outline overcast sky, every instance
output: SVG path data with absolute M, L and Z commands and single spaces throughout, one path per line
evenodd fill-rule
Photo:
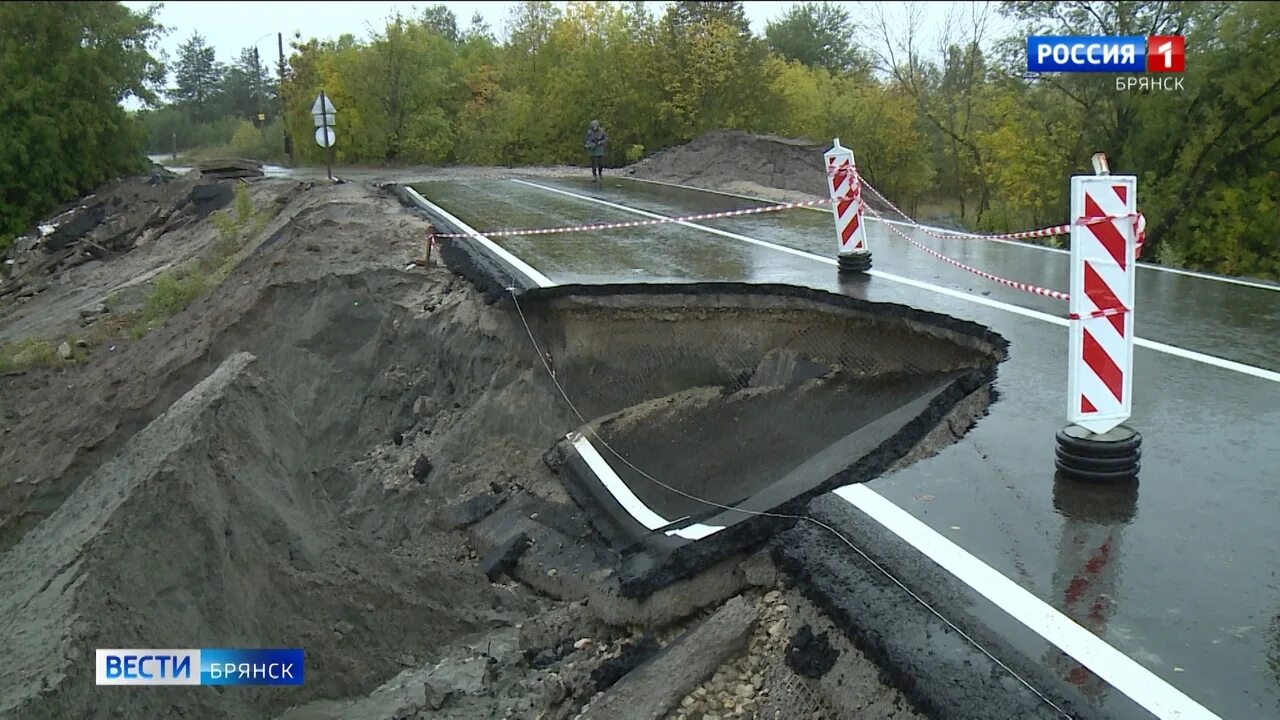
M 231 63 L 243 47 L 256 45 L 264 57 L 274 59 L 276 55 L 276 32 L 284 32 L 287 54 L 288 42 L 296 30 L 305 38 L 331 39 L 348 32 L 362 39 L 368 37 L 370 28 L 380 26 L 396 10 L 405 15 L 415 14 L 416 9 L 436 3 L 424 2 L 191 2 L 166 2 L 159 13 L 159 21 L 170 30 L 161 42 L 161 48 L 173 58 L 179 45 L 197 30 L 214 46 L 220 61 Z M 478 12 L 500 38 L 505 37 L 506 20 L 513 2 L 442 2 L 457 15 L 460 28 L 465 28 L 473 14 Z M 918 4 L 924 19 L 925 47 L 932 47 L 940 30 L 947 25 L 948 13 L 953 11 L 968 12 L 969 3 L 927 2 Z M 745 2 L 746 12 L 755 32 L 762 35 L 768 21 L 782 16 L 794 2 Z M 854 19 L 869 24 L 875 3 L 843 2 Z M 905 18 L 908 4 L 901 2 L 882 2 L 891 18 Z M 1009 24 L 996 16 L 993 10 L 994 30 L 1009 30 Z M 125 5 L 142 11 L 152 3 L 127 1 Z M 662 13 L 667 2 L 651 2 L 655 16 Z

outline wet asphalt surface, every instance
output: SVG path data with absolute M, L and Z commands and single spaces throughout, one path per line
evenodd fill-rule
M 958 299 L 881 277 L 841 280 L 829 265 L 674 224 L 647 228 L 494 240 L 557 282 L 669 282 L 719 280 L 790 283 L 940 312 L 988 325 L 1010 341 L 1010 357 L 1000 368 L 996 387 L 1000 397 L 974 429 L 940 454 L 871 483 L 877 491 L 1225 718 L 1280 717 L 1280 416 L 1280 383 L 1145 348 L 1135 350 L 1133 426 L 1144 435 L 1140 484 L 1134 491 L 1107 492 L 1054 479 L 1054 433 L 1065 424 L 1067 329 L 1063 326 Z M 1144 269 L 1138 272 L 1137 336 L 1275 371 L 1280 369 L 1280 292 Z M 416 185 L 422 193 L 479 230 L 636 220 L 636 215 L 509 181 L 480 180 Z M 868 223 L 875 270 L 1062 317 L 1067 303 L 1006 288 L 945 264 L 906 243 L 880 222 Z M 972 240 L 941 240 L 903 229 L 918 241 L 989 272 L 1059 290 L 1067 290 L 1067 256 L 1038 249 Z M 584 178 L 538 182 L 660 214 L 677 215 L 758 205 L 753 201 L 611 178 L 599 186 Z M 829 257 L 835 254 L 830 214 L 800 209 L 701 224 Z M 974 607 L 998 631 L 1119 716 L 1143 716 L 1133 704 L 995 610 Z

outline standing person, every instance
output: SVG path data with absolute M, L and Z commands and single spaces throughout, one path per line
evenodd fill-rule
M 589 128 L 584 137 L 584 147 L 588 154 L 591 163 L 593 178 L 600 179 L 603 175 L 603 159 L 608 136 L 601 126 L 599 120 L 592 120 Z

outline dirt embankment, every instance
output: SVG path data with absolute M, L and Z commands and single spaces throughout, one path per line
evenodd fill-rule
M 817 144 L 805 139 L 754 134 L 735 130 L 714 130 L 703 134 L 686 144 L 665 150 L 628 167 L 624 173 L 637 178 L 670 182 L 775 201 L 790 201 L 828 197 L 823 155 L 830 146 Z M 889 211 L 867 193 L 863 200 L 880 211 Z
M 312 697 L 366 692 L 404 663 L 430 658 L 456 639 L 538 614 L 546 601 L 489 583 L 473 566 L 460 534 L 431 527 L 430 514 L 471 484 L 488 492 L 502 491 L 540 462 L 534 444 L 484 430 L 484 398 L 496 376 L 507 377 L 492 393 L 521 381 L 520 358 L 503 353 L 495 329 L 481 329 L 482 301 L 442 268 L 420 276 L 400 270 L 421 251 L 422 223 L 364 187 L 310 188 L 288 201 L 225 280 L 143 339 L 119 341 L 65 367 L 34 369 L 4 378 L 4 424 L 0 575 L 0 615 L 7 660 L 0 674 L 0 717 L 88 717 L 103 703 L 91 684 L 94 647 L 303 646 L 317 671 L 299 693 L 135 693 L 115 698 L 114 716 L 258 717 Z M 418 457 L 430 457 L 435 469 L 414 475 Z

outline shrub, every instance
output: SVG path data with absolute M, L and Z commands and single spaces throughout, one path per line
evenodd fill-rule
M 152 293 L 148 298 L 142 315 L 147 322 L 162 320 L 186 308 L 205 288 L 205 276 L 192 274 L 179 278 L 168 274 L 162 274 L 156 278 Z
M 56 357 L 54 345 L 50 341 L 30 338 L 9 342 L 0 347 L 0 372 L 23 370 L 33 367 L 42 367 L 54 364 Z

